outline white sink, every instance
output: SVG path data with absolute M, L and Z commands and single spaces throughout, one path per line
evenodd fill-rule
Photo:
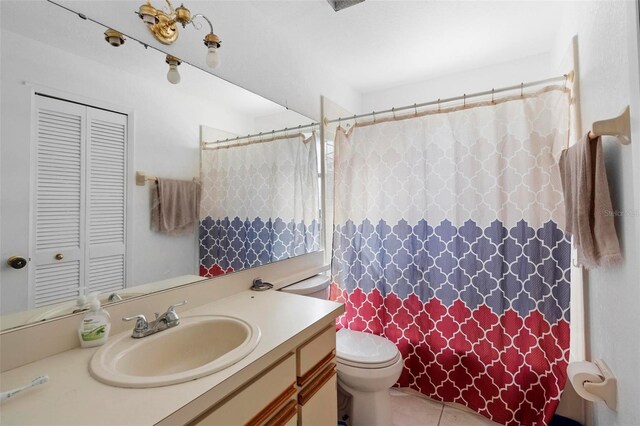
M 90 373 L 94 378 L 103 383 L 114 386 L 132 388 L 156 387 L 185 382 L 206 376 L 228 367 L 241 360 L 254 350 L 260 338 L 260 329 L 256 326 L 238 318 L 227 316 L 204 315 L 200 316 L 181 317 L 179 325 L 143 338 L 135 339 L 130 336 L 130 332 L 111 340 L 94 354 L 90 363 Z

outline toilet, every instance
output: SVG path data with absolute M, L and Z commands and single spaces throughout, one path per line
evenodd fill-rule
M 370 333 L 341 329 L 336 333 L 336 360 L 339 392 L 351 395 L 350 420 L 351 426 L 386 426 L 392 424 L 391 403 L 389 392 L 389 388 L 396 383 L 403 369 L 403 362 L 400 353 L 395 345 L 387 339 Z M 280 291 L 328 300 L 329 296 L 330 277 L 317 275 L 310 278 L 283 288 Z

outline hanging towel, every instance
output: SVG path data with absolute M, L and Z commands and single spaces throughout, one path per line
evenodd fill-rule
M 194 181 L 185 181 L 166 179 L 157 179 L 155 184 L 151 186 L 151 228 L 156 231 L 170 235 L 181 235 L 190 232 L 194 229 L 194 225 L 198 220 L 198 213 L 200 193 L 200 184 Z
M 566 231 L 572 235 L 577 249 L 579 263 L 587 269 L 614 264 L 622 260 L 619 244 L 615 229 L 613 212 L 604 161 L 600 136 L 592 140 L 586 135 L 582 140 L 562 152 L 559 163 L 565 202 L 566 220 Z

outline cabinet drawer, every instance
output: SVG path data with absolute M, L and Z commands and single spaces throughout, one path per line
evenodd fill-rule
M 228 400 L 220 405 L 213 407 L 190 424 L 200 425 L 261 425 L 266 424 L 286 407 L 290 401 L 295 401 L 296 390 L 295 386 L 296 376 L 296 358 L 294 354 L 290 354 L 276 365 L 271 367 L 253 380 L 251 384 L 238 392 Z M 286 423 L 273 423 L 280 425 Z
M 337 376 L 335 371 L 335 367 L 331 367 L 330 373 L 321 375 L 309 385 L 310 388 L 315 385 L 318 387 L 308 394 L 308 399 L 304 399 L 304 390 L 299 397 L 300 401 L 299 410 L 299 424 L 306 426 L 331 426 L 337 424 Z
M 284 407 L 265 424 L 265 426 L 292 426 L 297 425 L 298 413 L 297 402 L 294 400 L 290 400 Z
M 297 374 L 298 378 L 297 382 L 299 386 L 303 386 L 307 383 L 325 366 L 334 358 L 336 345 L 336 335 L 335 326 L 331 325 L 298 348 L 297 355 Z

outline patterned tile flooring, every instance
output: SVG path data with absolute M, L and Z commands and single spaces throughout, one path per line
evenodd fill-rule
M 495 426 L 499 424 L 493 422 L 466 409 L 453 407 L 433 400 L 423 398 L 415 394 L 408 392 L 391 389 L 391 394 L 393 417 L 393 426 Z

